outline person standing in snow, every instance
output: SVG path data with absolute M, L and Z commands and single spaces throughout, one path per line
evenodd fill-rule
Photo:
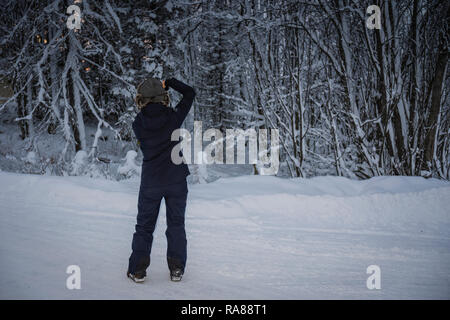
M 185 210 L 188 190 L 186 178 L 190 173 L 188 167 L 184 162 L 178 165 L 174 164 L 171 159 L 171 151 L 178 141 L 171 141 L 172 132 L 181 126 L 191 107 L 196 93 L 193 88 L 174 78 L 161 81 L 155 78 L 148 78 L 138 86 L 135 101 L 140 111 L 133 122 L 132 127 L 138 141 L 143 154 L 141 181 L 138 199 L 138 215 L 132 242 L 132 253 L 129 259 L 127 276 L 136 282 L 143 282 L 146 276 L 146 271 L 150 263 L 150 256 L 153 239 L 153 234 L 156 224 L 162 198 L 165 199 L 167 223 L 166 235 L 168 244 L 167 249 L 167 259 L 171 281 L 180 281 L 185 269 L 187 254 L 186 249 L 187 243 L 185 229 Z M 174 110 L 169 107 L 169 87 L 184 95 Z

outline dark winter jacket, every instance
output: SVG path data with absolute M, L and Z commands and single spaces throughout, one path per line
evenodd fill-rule
M 166 79 L 166 87 L 171 88 L 181 93 L 183 96 L 180 102 L 176 105 L 176 110 L 158 103 L 150 103 L 143 108 L 137 115 L 132 125 L 133 130 L 139 142 L 143 155 L 143 160 L 141 178 L 141 187 L 152 187 L 163 186 L 176 183 L 184 180 L 190 173 L 186 164 L 184 163 L 177 165 L 172 162 L 171 153 L 174 146 L 180 142 L 171 140 L 172 132 L 180 127 L 187 115 L 192 105 L 195 96 L 195 92 L 193 88 L 174 78 Z

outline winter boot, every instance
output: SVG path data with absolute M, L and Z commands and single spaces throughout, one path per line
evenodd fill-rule
M 181 281 L 182 277 L 184 273 L 184 264 L 179 260 L 174 258 L 168 257 L 167 258 L 168 265 L 170 272 L 170 277 L 171 281 Z
M 146 277 L 145 271 L 144 273 L 140 272 L 138 272 L 135 274 L 133 274 L 129 272 L 127 272 L 127 277 L 131 279 L 132 280 L 137 283 L 143 283 Z
M 181 281 L 183 274 L 184 273 L 182 269 L 178 268 L 176 268 L 170 271 L 170 277 L 171 281 L 172 281 L 176 282 Z
M 129 265 L 127 273 L 127 277 L 131 279 L 135 282 L 137 283 L 141 283 L 145 280 L 146 276 L 146 270 L 150 263 L 150 257 L 148 256 L 143 256 L 139 258 L 136 257 L 136 255 L 132 254 L 129 260 Z

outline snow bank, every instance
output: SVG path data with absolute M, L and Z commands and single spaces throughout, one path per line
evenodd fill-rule
M 193 218 L 224 219 L 238 218 L 243 219 L 256 218 L 266 224 L 291 224 L 300 225 L 305 228 L 336 228 L 352 230 L 403 232 L 407 230 L 425 234 L 446 234 L 450 228 L 450 184 L 446 181 L 416 177 L 377 177 L 362 181 L 358 181 L 340 177 L 319 177 L 308 179 L 284 179 L 271 176 L 245 176 L 221 179 L 209 184 L 191 185 L 190 190 L 190 200 L 188 208 Z M 90 179 L 83 177 L 73 177 L 43 176 L 0 172 L 3 199 L 17 199 L 28 203 L 75 208 L 86 208 L 131 216 L 135 216 L 139 179 L 120 182 L 101 179 Z M 127 159 L 127 164 L 134 158 L 130 155 Z
M 91 179 L 87 177 L 71 176 L 64 177 L 58 176 L 46 176 L 1 172 L 0 179 L 1 194 L 0 195 L 0 201 L 7 201 L 9 199 L 37 206 L 44 205 L 56 207 L 76 208 L 78 209 L 87 208 L 95 210 L 108 211 L 129 215 L 135 215 L 136 207 L 136 194 L 132 192 L 124 193 L 123 186 L 114 181 L 103 179 Z

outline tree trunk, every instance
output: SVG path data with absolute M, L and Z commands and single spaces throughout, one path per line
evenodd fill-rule
M 443 40 L 440 45 L 440 50 L 437 61 L 435 74 L 432 85 L 431 100 L 431 109 L 426 124 L 426 128 L 427 132 L 425 140 L 423 169 L 430 169 L 432 166 L 435 152 L 436 138 L 441 103 L 442 89 L 443 82 L 445 78 L 448 56 L 448 52 Z

